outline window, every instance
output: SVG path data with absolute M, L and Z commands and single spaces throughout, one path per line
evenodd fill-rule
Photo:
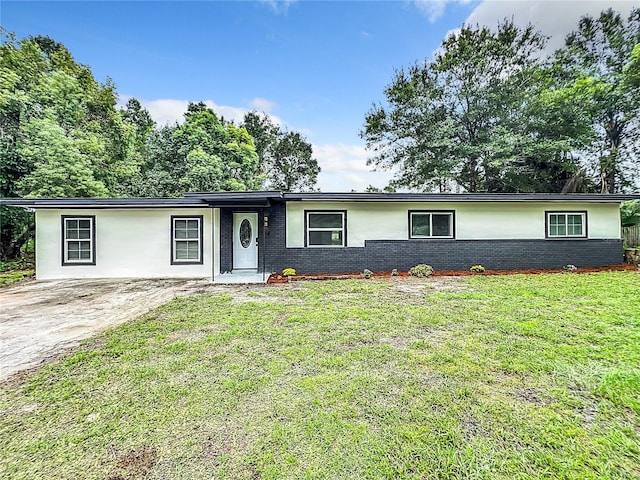
M 450 211 L 435 211 L 431 212 L 419 211 L 409 211 L 410 223 L 410 238 L 453 238 L 454 212 Z
M 582 238 L 586 237 L 586 212 L 546 212 L 547 224 L 547 237 L 575 237 Z
M 325 212 L 306 212 L 306 246 L 315 247 L 342 247 L 346 245 L 346 211 L 327 211 Z
M 185 217 L 171 216 L 172 228 L 172 241 L 171 264 L 203 264 L 202 256 L 203 248 L 202 240 L 203 216 L 193 216 Z
M 62 265 L 95 265 L 95 216 L 62 216 L 62 232 L 63 236 L 62 253 Z

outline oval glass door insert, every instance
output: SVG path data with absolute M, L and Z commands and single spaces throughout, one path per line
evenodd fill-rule
M 248 219 L 243 219 L 240 225 L 239 234 L 240 242 L 243 248 L 248 248 L 252 241 L 252 230 L 251 225 Z

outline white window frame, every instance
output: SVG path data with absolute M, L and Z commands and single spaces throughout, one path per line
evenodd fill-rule
M 203 264 L 203 215 L 195 215 L 191 216 L 187 215 L 171 215 L 171 265 L 186 265 Z M 182 239 L 176 238 L 176 221 L 192 221 L 194 220 L 198 222 L 198 238 L 186 238 Z M 177 244 L 181 242 L 193 242 L 198 241 L 198 259 L 180 259 L 176 258 L 177 254 Z
M 409 239 L 453 239 L 455 236 L 455 212 L 450 210 L 442 211 L 434 210 L 428 211 L 417 210 L 413 211 L 409 211 Z M 417 215 L 429 215 L 430 220 L 429 222 L 430 232 L 433 232 L 433 215 L 448 215 L 450 219 L 449 225 L 450 227 L 450 234 L 445 236 L 427 235 L 413 235 L 413 218 Z
M 563 238 L 587 238 L 587 211 L 546 211 L 546 237 L 554 239 Z M 555 234 L 551 234 L 551 215 L 564 216 L 565 222 L 564 224 L 566 233 L 563 235 Z M 582 234 L 568 234 L 568 216 L 580 216 L 582 219 Z
M 96 228 L 95 215 L 64 215 L 61 217 L 62 221 L 62 266 L 79 265 L 96 265 L 95 257 L 96 255 L 95 236 Z M 89 238 L 67 238 L 67 223 L 71 221 L 86 221 L 87 219 L 90 223 L 90 234 Z M 90 254 L 90 258 L 86 259 L 69 259 L 69 242 L 89 242 L 90 246 L 89 250 Z
M 347 241 L 346 236 L 347 232 L 346 225 L 346 210 L 337 210 L 333 211 L 329 210 L 321 211 L 313 211 L 305 211 L 305 246 L 311 248 L 341 248 L 346 246 Z M 341 231 L 342 244 L 338 245 L 312 245 L 310 242 L 310 232 L 319 232 L 322 231 Z M 342 219 L 342 225 L 339 229 L 334 227 L 328 228 L 313 228 L 309 227 L 309 219 L 310 215 L 324 215 L 322 214 L 331 215 L 340 214 Z

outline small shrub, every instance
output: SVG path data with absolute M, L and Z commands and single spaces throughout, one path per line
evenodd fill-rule
M 476 273 L 484 273 L 486 269 L 481 265 L 475 265 L 470 268 L 470 270 L 471 272 Z
M 421 278 L 428 277 L 433 273 L 433 269 L 432 266 L 424 264 L 420 264 L 411 268 L 409 272 L 411 276 L 413 276 Z
M 397 269 L 393 269 L 391 272 L 391 276 L 399 276 L 398 270 Z
M 296 274 L 296 270 L 293 268 L 285 268 L 284 270 L 283 268 L 282 275 L 285 276 L 295 276 Z
M 371 277 L 373 273 L 371 270 L 367 269 L 365 269 L 362 274 L 363 278 L 367 279 L 371 278 Z
M 574 273 L 578 271 L 578 269 L 575 265 L 571 264 L 568 264 L 563 267 L 564 270 L 568 272 L 572 272 Z

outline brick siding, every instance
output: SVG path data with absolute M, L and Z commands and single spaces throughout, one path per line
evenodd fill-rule
M 367 269 L 374 271 L 407 270 L 420 263 L 430 264 L 437 270 L 468 270 L 472 265 L 480 264 L 489 269 L 556 268 L 569 264 L 585 267 L 619 264 L 623 262 L 622 240 L 616 239 L 597 240 L 593 239 L 470 240 L 367 240 L 364 247 L 286 248 L 286 211 L 284 205 L 275 205 L 259 213 L 260 234 L 259 271 L 264 267 L 267 272 L 278 272 L 285 268 L 292 267 L 299 273 L 334 273 L 357 272 Z M 232 242 L 233 228 L 232 209 L 221 209 L 221 271 L 232 269 Z M 269 215 L 269 227 L 265 229 L 262 225 L 262 214 Z

